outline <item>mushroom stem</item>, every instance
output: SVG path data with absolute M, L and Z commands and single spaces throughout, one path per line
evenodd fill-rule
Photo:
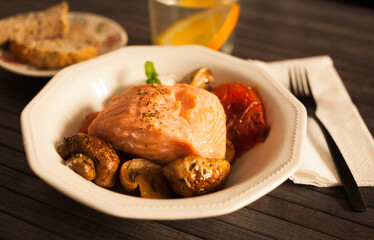
M 137 158 L 126 162 L 121 166 L 120 173 L 120 180 L 122 185 L 125 189 L 127 193 L 134 195 L 139 191 L 140 197 L 147 198 L 158 198 L 156 199 L 171 198 L 172 192 L 168 182 L 165 177 L 162 173 L 160 165 L 151 161 L 141 158 Z
M 113 187 L 115 183 L 115 174 L 120 162 L 118 155 L 112 147 L 102 139 L 98 137 L 82 133 L 78 133 L 78 134 L 68 138 L 65 138 L 62 144 L 58 146 L 57 151 L 62 158 L 66 159 L 75 154 L 81 153 L 92 159 L 94 161 L 96 169 L 96 176 L 95 181 L 98 185 L 106 187 Z

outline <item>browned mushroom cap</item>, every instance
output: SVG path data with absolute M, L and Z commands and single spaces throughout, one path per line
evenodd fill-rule
M 167 180 L 163 175 L 161 170 L 161 166 L 151 161 L 141 158 L 137 158 L 126 162 L 121 166 L 120 173 L 120 180 L 122 185 L 125 189 L 128 194 L 135 195 L 138 191 L 141 197 L 148 198 L 156 198 L 161 199 L 166 198 L 170 198 L 172 195 L 171 189 Z
M 225 158 L 231 165 L 235 157 L 235 149 L 233 144 L 230 140 L 226 139 L 226 147 Z
M 230 171 L 230 164 L 227 160 L 215 159 L 210 159 L 194 156 L 188 156 L 190 157 L 181 158 L 171 162 L 162 167 L 162 171 L 171 184 L 174 191 L 179 197 L 189 197 L 206 194 L 223 188 L 227 181 Z
M 91 181 L 95 179 L 96 173 L 94 162 L 91 159 L 84 155 L 79 153 L 74 155 L 68 159 L 65 163 L 65 165 L 69 167 L 78 174 L 87 180 Z
M 190 84 L 190 85 L 208 90 L 209 91 L 213 89 L 214 81 L 214 79 L 210 69 L 206 68 L 207 67 L 203 67 L 198 69 L 197 69 L 188 74 L 183 78 L 181 82 Z
M 96 169 L 96 175 L 95 182 L 99 185 L 105 187 L 113 187 L 115 180 L 115 174 L 120 162 L 118 155 L 112 147 L 102 139 L 98 137 L 81 133 L 68 138 L 65 138 L 62 144 L 58 146 L 57 151 L 62 158 L 67 159 L 72 155 L 79 153 L 81 153 L 92 159 L 94 161 Z

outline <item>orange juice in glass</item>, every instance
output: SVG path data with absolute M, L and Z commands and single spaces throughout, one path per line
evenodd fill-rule
M 226 53 L 231 53 L 234 47 L 233 41 L 234 39 L 235 27 L 238 21 L 240 13 L 240 0 L 148 0 L 152 43 L 158 45 L 177 45 L 196 44 L 205 46 L 215 50 L 219 50 Z

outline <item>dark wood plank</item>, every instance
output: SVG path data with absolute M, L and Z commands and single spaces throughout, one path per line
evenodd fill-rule
M 92 238 L 104 238 L 109 236 L 113 238 L 116 237 L 123 239 L 127 239 L 122 236 L 122 237 L 117 233 L 107 228 L 98 225 L 94 225 L 89 221 L 81 221 L 79 218 L 65 212 L 65 211 L 54 208 L 31 199 L 2 188 L 0 188 L 0 195 L 5 196 L 0 199 L 0 210 L 5 213 L 16 217 L 26 222 L 31 222 L 40 228 L 45 229 L 59 236 L 66 238 L 73 239 L 78 237 L 87 239 Z
M 250 209 L 245 207 L 243 210 L 235 212 L 235 213 L 218 217 L 218 219 L 225 222 L 254 232 L 268 237 L 272 239 L 284 239 L 305 240 L 306 236 L 310 239 L 337 239 L 337 238 L 330 236 L 328 232 L 322 233 L 300 225 L 293 223 L 287 221 L 273 216 L 271 216 L 266 213 L 257 212 L 257 210 Z M 257 201 L 262 201 L 261 199 Z
M 30 168 L 28 164 L 27 159 L 24 153 L 25 152 L 17 151 L 17 150 L 6 147 L 0 144 L 0 165 L 5 166 L 19 172 L 21 172 L 31 176 L 34 176 L 34 174 Z
M 339 198 L 345 200 L 347 199 L 346 195 L 342 187 L 340 186 L 335 187 L 323 188 L 312 186 L 308 186 L 296 184 L 295 186 L 288 186 L 285 188 L 292 188 L 294 187 L 300 189 L 309 189 L 309 190 L 317 192 L 322 193 L 335 198 Z M 360 190 L 365 198 L 368 206 L 372 208 L 374 208 L 374 189 L 371 187 L 360 187 Z M 294 185 L 290 180 L 283 185 Z
M 100 229 L 103 233 L 102 238 L 106 232 L 108 239 L 115 237 L 124 235 L 133 238 L 144 238 L 155 237 L 158 239 L 196 239 L 193 234 L 186 234 L 152 221 L 128 220 L 110 216 L 96 211 L 80 204 L 70 199 L 52 188 L 38 178 L 20 173 L 12 169 L 7 168 L 0 165 L 0 194 L 4 194 L 8 198 L 10 196 L 13 200 L 2 199 L 1 201 L 5 201 L 4 206 L 0 210 L 29 222 L 34 217 L 39 218 L 44 217 L 37 224 L 41 227 L 48 229 L 57 221 L 65 221 L 67 225 L 58 230 L 54 230 L 54 233 L 65 236 L 61 233 L 55 231 L 60 231 L 64 228 L 72 232 L 80 232 L 71 226 L 70 227 L 69 222 L 81 222 L 84 226 L 89 225 L 91 229 Z M 10 203 L 20 198 L 20 204 L 25 204 L 9 212 L 5 209 L 13 207 L 7 204 L 19 205 L 16 203 Z M 47 218 L 55 215 L 59 216 L 50 223 L 46 222 Z M 46 217 L 41 213 L 45 211 L 49 212 Z M 22 214 L 26 214 L 28 218 L 22 217 Z M 26 212 L 24 208 L 30 205 Z M 71 218 L 71 220 L 63 219 L 65 218 Z
M 287 201 L 267 195 L 259 201 L 257 201 L 248 206 L 248 208 L 279 218 L 292 223 L 312 229 L 316 231 L 328 234 L 341 239 L 370 239 L 374 232 L 374 228 L 369 227 L 330 215 L 326 213 L 322 212 Z
M 221 239 L 225 240 L 240 239 L 271 239 L 267 237 L 245 229 L 241 227 L 235 226 L 230 223 L 229 225 L 225 223 L 214 218 L 208 218 L 204 220 L 200 219 L 176 221 L 163 221 L 162 223 L 172 228 L 198 236 L 203 239 L 210 240 Z M 213 231 L 212 226 L 215 226 Z M 227 234 L 229 230 L 230 234 Z
M 7 240 L 12 240 L 29 239 L 34 238 L 30 236 L 38 236 L 38 239 L 60 240 L 65 239 L 59 236 L 34 225 L 16 218 L 6 214 L 2 213 L 0 216 L 0 236 L 6 237 Z
M 351 211 L 348 201 L 343 194 L 344 198 L 339 198 L 329 195 L 328 195 L 299 186 L 290 183 L 286 183 L 269 193 L 269 196 L 273 196 L 280 199 L 306 207 L 334 216 L 373 228 L 374 228 L 374 209 L 370 207 L 371 202 L 369 202 L 369 210 L 365 212 L 351 212 Z
M 16 114 L 20 115 L 22 111 L 29 101 L 27 100 L 21 100 L 14 97 L 7 96 L 2 94 L 0 94 L 0 109 L 16 115 Z
M 0 68 L 0 239 L 84 239 L 88 238 L 101 239 L 265 239 L 372 239 L 373 227 L 374 187 L 361 188 L 370 209 L 364 213 L 351 213 L 344 192 L 341 188 L 318 188 L 310 186 L 296 185 L 288 181 L 252 204 L 231 214 L 213 218 L 178 221 L 147 221 L 115 218 L 93 210 L 70 199 L 49 186 L 37 177 L 28 166 L 23 147 L 19 121 L 19 117 L 23 109 L 36 94 L 40 91 L 50 78 L 37 78 L 21 76 Z M 255 59 L 270 61 L 329 54 L 352 99 L 372 135 L 374 135 L 374 102 L 372 101 L 374 89 L 374 27 L 374 9 L 371 1 L 365 0 L 291 0 L 275 1 L 271 0 L 251 1 L 243 0 L 242 11 L 236 34 L 234 56 L 246 59 Z M 129 1 L 116 0 L 98 1 L 78 0 L 69 2 L 71 11 L 82 11 L 104 15 L 120 23 L 129 33 L 129 45 L 137 45 L 150 44 L 147 4 L 147 0 Z M 61 0 L 41 0 L 35 1 L 14 0 L 1 2 L 0 18 L 23 12 L 41 10 Z M 60 223 L 62 229 L 55 229 Z
M 23 151 L 23 145 L 22 136 L 20 132 L 13 130 L 4 128 L 0 126 L 0 145 L 6 146 L 10 148 L 15 149 L 19 151 Z
M 0 119 L 0 127 L 8 129 L 19 132 L 21 131 L 20 122 L 20 116 L 17 114 L 11 113 L 7 111 L 0 109 L 0 115 L 2 116 Z
M 26 77 L 19 75 L 13 74 L 15 73 L 6 72 L 2 69 L 0 69 L 1 72 L 5 73 L 0 75 L 2 76 L 2 81 L 0 81 L 0 94 L 24 101 L 27 103 L 41 90 L 50 79 L 51 78 L 36 78 Z

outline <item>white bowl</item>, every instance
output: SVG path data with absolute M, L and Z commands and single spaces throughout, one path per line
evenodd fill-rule
M 125 47 L 97 58 L 66 68 L 56 74 L 53 78 L 24 109 L 21 116 L 22 131 L 25 149 L 30 167 L 40 178 L 66 195 L 88 206 L 111 215 L 128 218 L 145 219 L 183 219 L 209 217 L 230 213 L 247 205 L 271 191 L 287 179 L 298 168 L 300 161 L 300 152 L 306 129 L 306 115 L 305 108 L 279 83 L 274 80 L 261 68 L 244 60 L 198 46 L 132 46 Z M 111 97 L 132 85 L 145 82 L 144 63 L 148 60 L 153 61 L 159 75 L 172 73 L 178 78 L 203 65 L 212 70 L 216 83 L 239 81 L 252 86 L 258 86 L 264 103 L 267 122 L 270 126 L 270 133 L 265 142 L 258 144 L 235 162 L 226 187 L 217 192 L 193 198 L 158 200 L 140 198 L 126 195 L 106 189 L 84 179 L 63 164 L 62 160 L 56 151 L 56 146 L 63 138 L 75 134 L 83 118 L 90 112 L 101 110 Z

